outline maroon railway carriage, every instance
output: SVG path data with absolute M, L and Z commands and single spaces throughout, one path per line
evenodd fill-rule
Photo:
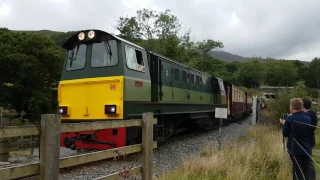
M 225 89 L 227 89 L 227 101 L 228 113 L 228 117 L 229 119 L 233 119 L 241 117 L 244 115 L 248 115 L 252 113 L 252 99 L 251 95 L 250 95 L 243 90 L 229 82 L 225 81 L 224 80 Z

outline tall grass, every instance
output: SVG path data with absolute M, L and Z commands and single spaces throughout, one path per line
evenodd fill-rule
M 248 131 L 247 135 L 240 138 L 224 146 L 220 151 L 214 146 L 207 146 L 203 151 L 201 155 L 192 157 L 184 161 L 182 168 L 171 173 L 158 177 L 159 180 L 207 180 L 211 179 L 224 180 L 257 180 L 255 179 L 264 180 L 268 180 L 272 179 L 275 180 L 292 179 L 290 161 L 286 152 L 284 152 L 282 141 L 282 136 L 281 132 L 270 126 L 259 126 L 251 127 Z

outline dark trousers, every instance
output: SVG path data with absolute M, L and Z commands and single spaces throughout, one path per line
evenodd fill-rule
M 293 167 L 293 180 L 315 180 L 316 175 L 315 170 L 312 159 L 309 156 L 305 155 L 294 155 L 296 156 L 290 155 Z

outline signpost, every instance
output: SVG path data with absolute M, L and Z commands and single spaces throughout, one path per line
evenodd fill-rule
M 215 118 L 219 118 L 220 122 L 219 123 L 219 132 L 218 145 L 219 151 L 221 148 L 221 139 L 222 125 L 222 121 L 223 119 L 227 119 L 227 108 L 215 108 Z
M 257 96 L 253 96 L 253 100 L 252 111 L 252 116 L 253 114 L 252 118 L 251 125 L 254 125 L 252 126 L 256 125 L 257 119 Z

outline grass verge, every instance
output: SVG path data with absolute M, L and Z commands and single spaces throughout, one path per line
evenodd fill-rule
M 272 179 L 275 180 L 292 179 L 290 159 L 284 150 L 282 140 L 282 135 L 280 131 L 270 127 L 260 125 L 251 127 L 250 128 L 246 135 L 239 138 L 222 147 L 221 152 L 214 146 L 207 146 L 199 156 L 191 157 L 183 162 L 182 168 L 167 174 L 162 175 L 156 178 L 162 180 L 203 180 L 207 179 L 226 180 L 257 180 L 255 179 L 264 180 L 268 180 Z

